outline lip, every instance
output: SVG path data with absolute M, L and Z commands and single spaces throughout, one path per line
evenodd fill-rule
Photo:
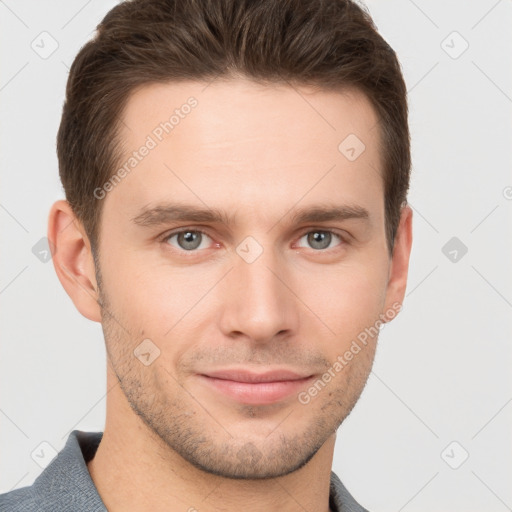
M 230 369 L 198 374 L 198 377 L 211 388 L 239 402 L 248 404 L 261 405 L 276 403 L 297 392 L 307 384 L 314 376 L 301 374 L 285 369 L 277 369 L 259 373 L 241 369 Z

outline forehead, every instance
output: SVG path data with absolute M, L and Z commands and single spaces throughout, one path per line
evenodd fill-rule
M 246 79 L 216 79 L 212 83 L 188 81 L 144 85 L 133 91 L 128 100 L 122 115 L 122 136 L 129 141 L 141 133 L 152 134 L 158 139 L 160 134 L 166 140 L 184 135 L 191 146 L 198 140 L 205 142 L 225 142 L 231 145 L 235 143 L 244 144 L 244 137 L 250 129 L 254 136 L 278 134 L 282 140 L 283 135 L 307 137 L 315 144 L 322 143 L 331 146 L 353 132 L 370 145 L 378 137 L 377 116 L 367 97 L 361 92 L 352 88 L 338 91 L 329 91 L 311 87 L 276 84 L 272 85 L 262 85 Z M 193 130 L 195 137 L 188 137 Z M 168 126 L 166 131 L 162 125 Z
M 286 85 L 261 85 L 245 79 L 218 80 L 211 83 L 185 82 L 145 85 L 132 93 L 123 112 L 120 134 L 125 154 L 119 168 L 125 163 L 126 177 L 109 195 L 109 201 L 126 202 L 119 207 L 141 207 L 153 202 L 175 199 L 214 206 L 257 206 L 261 211 L 278 203 L 285 207 L 297 203 L 303 197 L 312 201 L 329 195 L 330 202 L 343 201 L 355 204 L 357 196 L 373 194 L 376 207 L 381 203 L 375 199 L 383 194 L 380 155 L 380 143 L 377 115 L 365 95 L 355 90 L 329 91 Z

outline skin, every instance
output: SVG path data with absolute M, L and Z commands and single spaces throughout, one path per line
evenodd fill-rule
M 241 511 L 329 511 L 329 485 L 336 431 L 358 400 L 372 367 L 377 340 L 376 336 L 306 405 L 300 404 L 295 393 L 273 404 L 249 404 L 221 394 L 197 375 L 215 369 L 237 366 L 257 371 L 280 367 L 320 378 L 362 331 L 404 299 L 412 240 L 412 210 L 404 206 L 391 258 L 386 247 L 383 188 L 377 117 L 366 97 L 357 91 L 329 92 L 304 87 L 264 86 L 239 78 L 210 84 L 191 82 L 146 85 L 131 96 L 124 112 L 121 135 L 127 155 L 141 146 L 157 125 L 193 96 L 199 103 L 104 199 L 100 229 L 99 268 L 95 268 L 89 239 L 66 201 L 57 201 L 50 211 L 48 237 L 57 246 L 53 259 L 58 278 L 82 315 L 102 324 L 107 350 L 107 414 L 103 440 L 87 469 L 109 511 Z M 233 224 L 173 220 L 146 228 L 131 221 L 145 208 L 166 201 L 218 209 L 234 217 Z M 299 224 L 292 219 L 296 209 L 333 204 L 366 208 L 368 217 Z M 355 133 L 367 148 L 355 161 L 349 161 L 337 148 L 349 133 Z M 162 238 L 178 228 L 205 231 L 199 248 L 186 251 L 183 237 Z M 151 339 L 161 354 L 147 367 L 133 353 L 143 339 Z M 264 251 L 250 264 L 237 253 L 237 246 L 250 235 Z M 311 238 L 318 230 L 328 238 L 325 247 Z

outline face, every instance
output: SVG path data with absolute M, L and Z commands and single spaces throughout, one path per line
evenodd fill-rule
M 209 84 L 189 82 L 145 86 L 132 95 L 123 114 L 124 169 L 106 186 L 100 232 L 100 253 L 102 320 L 109 360 L 130 405 L 155 435 L 190 463 L 210 473 L 233 478 L 266 478 L 286 475 L 308 462 L 348 415 L 364 388 L 373 361 L 377 335 L 361 336 L 389 311 L 396 297 L 388 286 L 391 261 L 385 239 L 384 198 L 377 118 L 367 99 L 358 92 L 335 93 L 282 86 L 263 86 L 239 79 Z

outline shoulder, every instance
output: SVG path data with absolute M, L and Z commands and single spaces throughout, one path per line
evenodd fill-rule
M 103 503 L 91 478 L 86 465 L 88 460 L 93 457 L 102 436 L 102 432 L 84 432 L 75 430 L 70 433 L 64 447 L 38 476 L 32 485 L 0 494 L 0 512 L 75 512 L 79 511 L 96 512 L 106 512 L 106 508 Z
M 33 488 L 32 486 L 28 486 L 5 493 L 0 495 L 0 512 L 30 512 L 38 510 L 34 497 Z

